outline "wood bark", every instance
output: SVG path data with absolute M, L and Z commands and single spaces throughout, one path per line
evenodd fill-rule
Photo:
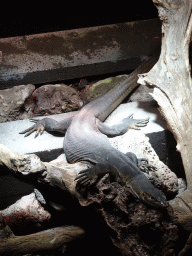
M 177 142 L 177 149 L 181 154 L 187 182 L 187 190 L 182 193 L 179 197 L 174 199 L 170 203 L 179 222 L 185 230 L 192 232 L 192 135 L 192 90 L 191 69 L 189 61 L 189 47 L 191 38 L 192 22 L 192 1 L 188 0 L 152 0 L 158 9 L 159 17 L 162 21 L 162 42 L 160 58 L 154 67 L 146 74 L 141 75 L 138 82 L 142 84 L 147 84 L 154 87 L 154 90 L 152 96 L 158 102 L 160 111 L 167 122 L 168 127 L 173 134 Z M 179 255 L 184 255 L 191 245 L 191 235 L 187 243 L 187 244 L 187 245 Z
M 85 233 L 81 228 L 72 226 L 68 227 L 60 227 L 28 235 L 24 236 L 14 236 L 7 225 L 1 232 L 0 243 L 0 255 L 17 256 L 32 253 L 38 253 L 54 251 L 56 249 L 65 250 L 65 245 L 71 241 L 83 235 Z
M 60 249 L 64 252 L 66 244 L 67 243 L 83 235 L 84 231 L 83 229 L 75 226 L 61 227 L 47 230 L 28 235 L 18 236 L 14 236 L 7 226 L 2 229 L 1 225 L 12 225 L 17 227 L 17 222 L 24 222 L 28 229 L 28 223 L 41 228 L 43 227 L 43 222 L 50 219 L 49 212 L 45 211 L 43 208 L 35 198 L 33 194 L 24 197 L 13 205 L 2 211 L 0 211 L 0 255 L 22 255 L 30 253 L 35 253 L 48 252 Z M 86 168 L 86 166 L 82 164 L 77 164 L 71 165 L 62 163 L 62 167 L 46 163 L 44 163 L 35 155 L 22 155 L 7 148 L 3 145 L 0 145 L 0 163 L 1 171 L 0 175 L 6 173 L 35 186 L 36 187 L 46 187 L 47 189 L 56 188 L 66 191 L 73 195 L 75 191 L 75 184 L 74 179 L 79 171 Z
M 152 95 L 159 105 L 162 114 L 166 120 L 169 128 L 173 133 L 177 141 L 177 150 L 181 153 L 185 170 L 186 177 L 189 189 L 192 185 L 192 162 L 188 159 L 191 159 L 192 149 L 191 137 L 192 129 L 191 120 L 192 122 L 192 100 L 191 102 L 192 94 L 191 70 L 189 62 L 189 44 L 191 35 L 192 23 L 191 10 L 192 6 L 192 2 L 187 0 L 176 0 L 172 1 L 158 0 L 154 0 L 154 3 L 157 7 L 159 11 L 159 16 L 163 23 L 162 26 L 162 44 L 160 57 L 158 61 L 151 71 L 144 75 L 142 75 L 143 79 L 139 79 L 140 84 L 145 82 L 148 84 L 155 87 L 154 91 Z
M 74 180 L 80 170 L 84 170 L 88 167 L 84 164 L 78 163 L 72 164 L 62 163 L 55 165 L 44 162 L 41 161 L 38 156 L 33 154 L 29 155 L 23 155 L 13 151 L 4 146 L 5 145 L 0 144 L 0 166 L 5 167 L 5 174 L 12 175 L 17 178 L 35 186 L 36 187 L 43 185 L 48 186 L 57 187 L 63 190 L 66 190 L 73 194 L 75 193 L 75 189 L 76 183 Z
M 76 188 L 76 184 L 74 180 L 79 171 L 88 168 L 82 164 L 71 165 L 64 163 L 58 163 L 55 165 L 41 162 L 37 156 L 33 155 L 23 155 L 16 153 L 0 144 L 0 166 L 4 168 L 4 173 L 12 175 L 31 184 L 45 192 L 46 200 L 49 200 L 49 191 L 51 191 L 53 201 L 57 198 L 56 189 L 60 188 L 59 196 L 62 200 L 61 203 L 64 201 L 60 191 L 65 191 L 77 198 L 82 206 L 87 206 L 94 203 L 93 211 L 88 214 L 91 219 L 98 208 L 108 228 L 108 235 L 112 234 L 112 240 L 114 245 L 119 248 L 120 252 L 124 255 L 131 255 L 132 251 L 137 255 L 155 255 L 156 252 L 166 255 L 172 255 L 177 238 L 177 227 L 174 223 L 173 216 L 171 209 L 162 213 L 160 211 L 148 208 L 138 200 L 137 200 L 129 188 L 123 187 L 116 182 L 111 181 L 109 176 L 105 175 L 97 185 L 90 188 L 85 193 L 81 194 L 77 193 Z M 3 245 L 0 242 L 0 251 L 5 251 L 8 247 L 12 248 L 12 242 L 15 249 L 18 245 L 17 241 L 26 241 L 22 240 L 16 240 L 6 240 Z M 74 201 L 71 197 L 68 207 L 73 208 Z M 145 231 L 148 230 L 148 239 L 145 238 Z M 48 243 L 48 239 L 45 235 L 46 243 Z M 6 209 L 1 217 L 4 217 Z M 21 236 L 23 239 L 25 236 Z

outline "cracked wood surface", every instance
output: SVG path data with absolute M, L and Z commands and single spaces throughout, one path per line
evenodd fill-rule
M 192 94 L 192 85 L 189 60 L 189 44 L 191 35 L 192 23 L 192 18 L 191 13 L 192 5 L 192 1 L 160 1 L 154 0 L 154 2 L 158 8 L 160 17 L 163 21 L 162 30 L 162 48 L 159 60 L 153 68 L 146 74 L 140 76 L 139 83 L 147 83 L 155 88 L 152 95 L 159 105 L 162 114 L 166 120 L 169 128 L 173 133 L 177 141 L 177 149 L 181 153 L 189 188 L 192 184 L 192 162 L 190 162 L 192 150 L 191 136 L 192 132 L 192 100 L 191 102 Z
M 83 236 L 84 232 L 81 228 L 73 226 L 66 226 L 55 228 L 24 236 L 14 236 L 7 225 L 0 234 L 4 233 L 4 237 L 0 236 L 0 255 L 6 255 L 15 256 L 28 254 L 33 253 L 41 253 L 47 251 L 53 251 L 53 253 L 55 249 L 60 249 L 64 252 L 66 244 L 67 243 L 77 238 Z
M 147 83 L 149 85 L 154 87 L 153 97 L 159 104 L 161 113 L 167 122 L 168 127 L 173 134 L 177 142 L 177 149 L 181 154 L 187 182 L 187 190 L 170 202 L 170 203 L 173 208 L 175 216 L 177 216 L 179 224 L 186 230 L 192 234 L 192 151 L 192 100 L 192 90 L 191 69 L 189 61 L 189 46 L 191 38 L 192 24 L 192 1 L 184 0 L 152 0 L 158 9 L 159 17 L 162 21 L 162 44 L 160 58 L 154 67 L 146 74 L 141 75 L 138 82 L 143 84 Z M 191 234 L 179 256 L 184 255 L 191 250 L 192 246 Z

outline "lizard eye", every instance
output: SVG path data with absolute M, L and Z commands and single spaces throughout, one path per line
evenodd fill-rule
M 146 193 L 145 192 L 141 190 L 140 192 L 140 196 L 144 199 L 146 197 Z
M 156 201 L 158 200 L 154 197 L 148 194 L 143 191 L 140 191 L 140 196 L 145 200 L 151 200 Z

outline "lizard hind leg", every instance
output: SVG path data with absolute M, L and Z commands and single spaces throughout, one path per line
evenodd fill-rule
M 138 166 L 140 170 L 148 174 L 149 174 L 149 171 L 153 171 L 156 170 L 156 167 L 150 164 L 149 163 L 147 158 L 141 158 L 139 159 L 138 160 Z
M 121 121 L 116 124 L 112 126 L 108 126 L 108 125 L 103 123 L 99 120 L 97 118 L 97 126 L 100 132 L 108 136 L 109 137 L 114 137 L 116 136 L 125 134 L 129 129 L 133 129 L 140 130 L 141 128 L 146 126 L 149 121 L 149 118 L 145 119 L 133 119 L 132 116 L 134 115 L 130 114 L 127 118 L 122 119 Z
M 137 157 L 134 153 L 130 152 L 127 152 L 125 155 L 134 163 L 138 166 L 141 171 L 146 173 L 149 174 L 149 171 L 154 171 L 156 169 L 153 165 L 149 164 L 149 162 L 147 158 L 137 158 Z

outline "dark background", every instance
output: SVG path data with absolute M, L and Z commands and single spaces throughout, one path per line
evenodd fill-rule
M 85 2 L 69 1 L 70 2 L 62 1 L 60 2 L 56 1 L 36 2 L 28 1 L 21 4 L 11 2 L 4 5 L 1 10 L 0 27 L 0 38 L 25 35 L 57 31 L 78 28 L 102 25 L 141 20 L 156 18 L 159 16 L 156 8 L 151 0 L 134 0 L 121 2 L 116 1 L 101 2 L 93 1 Z

